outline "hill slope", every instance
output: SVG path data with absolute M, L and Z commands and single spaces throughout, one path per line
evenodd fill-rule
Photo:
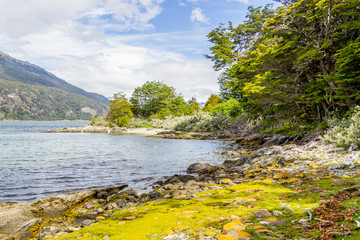
M 13 58 L 6 54 L 0 52 L 0 119 L 35 120 L 80 119 L 89 119 L 97 115 L 101 115 L 105 113 L 109 100 L 104 96 L 94 93 L 89 93 L 62 80 L 54 75 L 39 67 L 23 61 Z

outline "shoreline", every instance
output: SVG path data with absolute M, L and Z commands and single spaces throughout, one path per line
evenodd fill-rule
M 142 136 L 159 138 L 176 139 L 193 139 L 197 140 L 214 139 L 211 133 L 181 132 L 166 129 L 148 128 L 135 128 L 115 127 L 93 126 L 88 125 L 84 127 L 67 127 L 59 129 L 45 131 L 44 133 L 93 133 L 118 134 L 140 135 Z
M 24 235 L 26 240 L 35 234 L 43 239 L 50 239 L 62 236 L 71 236 L 72 232 L 78 233 L 90 226 L 98 224 L 119 212 L 126 212 L 130 209 L 139 209 L 152 203 L 173 201 L 187 201 L 192 204 L 198 203 L 197 196 L 207 192 L 212 194 L 217 191 L 228 191 L 225 189 L 237 189 L 237 186 L 250 186 L 254 184 L 259 187 L 263 185 L 256 185 L 271 180 L 274 187 L 285 188 L 290 190 L 304 187 L 303 184 L 310 183 L 310 188 L 316 178 L 323 181 L 331 180 L 335 187 L 343 189 L 360 183 L 360 179 L 351 180 L 339 180 L 344 177 L 351 178 L 360 176 L 359 168 L 355 166 L 360 157 L 360 152 L 356 151 L 349 153 L 345 151 L 313 141 L 303 145 L 288 144 L 281 146 L 269 146 L 260 148 L 256 150 L 246 150 L 242 149 L 226 152 L 228 158 L 222 164 L 215 166 L 207 164 L 193 164 L 189 166 L 186 175 L 174 175 L 164 181 L 153 184 L 153 191 L 141 195 L 135 190 L 129 190 L 121 191 L 122 187 L 96 190 L 63 195 L 42 199 L 29 203 L 18 203 L 0 204 L 0 216 L 6 215 L 6 211 L 1 212 L 6 205 L 12 209 L 7 215 L 16 213 L 16 218 L 12 221 L 17 223 L 16 229 L 21 231 L 14 234 L 15 238 Z M 28 212 L 24 211 L 24 208 L 30 209 L 34 215 L 21 224 L 18 220 L 20 215 L 30 216 Z M 217 230 L 214 238 L 208 239 L 218 239 L 222 235 L 227 235 L 223 228 L 221 231 Z M 320 190 L 320 194 L 330 193 L 335 194 L 334 190 L 324 188 Z M 63 219 L 60 224 L 51 224 L 59 215 Z M 136 221 L 137 217 L 127 220 L 124 216 L 125 222 L 131 220 L 127 225 L 131 229 L 131 221 Z M 168 236 L 175 235 L 174 231 L 162 237 L 157 239 L 164 239 Z M 0 225 L 0 240 L 2 230 L 7 228 Z M 209 195 L 205 195 L 199 199 L 209 199 Z M 228 197 L 228 193 L 224 192 L 224 197 Z M 261 202 L 261 198 L 254 201 Z M 233 220 L 225 218 L 227 222 Z

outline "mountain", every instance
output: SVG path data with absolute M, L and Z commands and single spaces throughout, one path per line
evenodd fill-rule
M 39 67 L 30 63 L 16 59 L 0 51 L 0 119 L 38 120 L 79 119 L 90 119 L 95 116 L 102 115 L 106 112 L 109 101 L 107 98 L 99 94 L 87 92 L 80 88 L 74 86 Z

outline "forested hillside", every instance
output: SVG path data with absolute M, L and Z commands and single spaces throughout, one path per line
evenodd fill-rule
M 271 125 L 285 122 L 289 125 L 295 123 L 324 123 L 333 117 L 342 117 L 351 112 L 354 107 L 360 104 L 360 0 L 276 0 L 284 5 L 274 11 L 271 5 L 257 8 L 250 7 L 247 20 L 235 27 L 231 22 L 227 24 L 222 24 L 208 34 L 208 39 L 212 43 L 211 52 L 207 57 L 213 61 L 215 70 L 223 71 L 219 80 L 222 98 L 234 98 L 240 101 L 243 109 L 253 118 L 262 117 L 265 123 Z
M 76 94 L 52 87 L 36 86 L 19 82 L 7 81 L 0 78 L 0 120 L 8 119 L 21 120 L 61 120 L 65 119 L 69 120 L 82 119 L 90 119 L 95 116 L 104 114 L 106 110 L 106 105 L 98 102 L 98 101 Z
M 70 120 L 77 119 L 88 119 L 105 113 L 107 109 L 108 99 L 98 94 L 87 92 L 64 81 L 43 69 L 39 67 L 23 61 L 18 60 L 0 52 L 0 120 L 6 119 L 11 120 L 61 120 L 66 119 Z

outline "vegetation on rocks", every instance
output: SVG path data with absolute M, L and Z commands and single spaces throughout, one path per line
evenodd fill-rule
M 76 206 L 59 219 L 54 219 L 41 227 L 41 239 L 114 239 L 214 239 L 324 239 L 356 239 L 360 235 L 357 222 L 360 216 L 358 196 L 360 196 L 360 170 L 354 165 L 349 164 L 345 167 L 339 163 L 360 161 L 358 152 L 350 153 L 314 142 L 301 146 L 291 144 L 280 146 L 265 147 L 254 151 L 242 150 L 221 153 L 230 156 L 223 164 L 216 166 L 205 164 L 194 164 L 187 169 L 193 175 L 176 175 L 154 185 L 154 190 L 145 194 L 139 194 L 135 191 L 129 190 L 117 193 L 104 191 Z

